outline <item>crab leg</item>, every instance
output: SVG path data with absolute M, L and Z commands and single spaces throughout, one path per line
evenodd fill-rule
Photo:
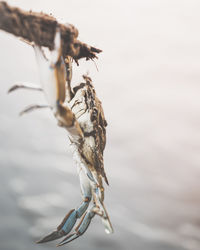
M 58 239 L 66 235 L 71 231 L 75 224 L 77 220 L 77 219 L 81 218 L 86 211 L 88 207 L 92 197 L 91 187 L 90 182 L 88 178 L 83 170 L 79 165 L 78 167 L 78 171 L 80 180 L 81 192 L 83 196 L 83 201 L 80 206 L 76 209 L 72 209 L 65 217 L 60 225 L 58 226 L 56 231 L 54 231 L 37 242 L 38 243 L 42 243 Z M 85 229 L 85 232 L 88 226 Z M 87 223 L 86 221 L 85 226 Z
M 44 90 L 40 87 L 34 84 L 25 83 L 23 84 L 16 84 L 11 87 L 8 91 L 8 93 L 10 93 L 18 89 L 26 89 L 33 90 L 42 91 Z
M 101 206 L 102 208 L 100 216 L 101 216 L 102 224 L 104 225 L 105 231 L 107 234 L 110 234 L 114 232 L 110 219 L 104 204 L 105 203 L 101 202 Z
M 30 105 L 28 106 L 19 113 L 20 117 L 21 116 L 25 114 L 28 113 L 37 109 L 49 108 L 52 109 L 52 107 L 48 105 L 40 105 L 36 104 L 34 105 Z
M 55 49 L 51 53 L 51 61 L 47 61 L 43 54 L 41 48 L 35 44 L 34 46 L 36 57 L 38 63 L 38 67 L 40 74 L 40 78 L 41 82 L 48 104 L 52 107 L 54 114 L 58 121 L 59 125 L 65 127 L 73 138 L 75 142 L 79 143 L 79 142 L 83 137 L 83 133 L 74 115 L 69 106 L 65 103 L 66 93 L 65 85 L 66 79 L 66 71 L 64 62 L 62 57 L 61 48 L 61 44 L 60 33 L 58 30 L 55 36 Z
M 104 190 L 102 182 L 102 178 L 96 175 L 96 177 L 98 180 L 98 186 L 96 183 L 92 183 L 92 188 L 93 198 L 95 202 L 96 205 L 94 209 L 93 210 L 95 213 L 101 217 L 102 223 L 103 224 L 105 228 L 105 232 L 108 234 L 113 233 L 113 228 L 108 214 L 103 201 L 104 201 Z
M 74 95 L 74 93 L 72 91 L 71 87 L 72 71 L 72 58 L 69 56 L 68 55 L 65 59 L 66 76 L 66 82 L 67 80 L 66 89 L 66 101 L 69 102 L 70 102 Z

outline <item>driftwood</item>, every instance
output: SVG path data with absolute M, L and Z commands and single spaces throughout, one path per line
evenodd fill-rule
M 33 42 L 40 46 L 44 46 L 49 48 L 51 51 L 54 47 L 54 38 L 57 28 L 59 28 L 61 33 L 62 47 L 62 51 L 64 58 L 68 55 L 74 58 L 76 61 L 81 58 L 86 58 L 86 60 L 90 59 L 97 58 L 96 54 L 101 52 L 101 50 L 88 45 L 77 40 L 78 35 L 78 31 L 73 25 L 69 24 L 66 25 L 58 23 L 56 19 L 53 16 L 42 13 L 38 13 L 30 11 L 28 12 L 15 7 L 11 7 L 5 2 L 0 1 L 0 29 L 22 38 L 30 42 Z

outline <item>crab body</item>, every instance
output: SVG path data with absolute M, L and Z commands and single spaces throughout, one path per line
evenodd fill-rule
M 83 132 L 83 138 L 77 143 L 71 137 L 71 140 L 76 146 L 80 157 L 88 167 L 91 171 L 95 173 L 95 171 L 102 177 L 103 177 L 108 185 L 108 181 L 106 175 L 104 171 L 103 160 L 103 152 L 105 147 L 106 141 L 106 129 L 107 123 L 104 117 L 104 115 L 100 100 L 97 98 L 95 90 L 93 86 L 90 78 L 84 75 L 86 82 L 81 84 L 73 89 L 74 95 L 73 99 L 69 103 L 72 111 L 75 115 L 76 119 L 78 122 Z
M 57 120 L 59 126 L 63 127 L 67 130 L 76 163 L 78 173 L 79 177 L 82 196 L 82 203 L 76 209 L 72 209 L 65 217 L 56 230 L 39 240 L 38 243 L 50 241 L 66 236 L 57 246 L 63 245 L 77 238 L 86 231 L 93 217 L 96 215 L 100 216 L 105 227 L 106 233 L 112 233 L 113 229 L 107 212 L 104 205 L 104 188 L 102 178 L 108 185 L 108 181 L 104 170 L 103 157 L 103 153 L 106 142 L 106 129 L 107 123 L 105 119 L 101 103 L 96 94 L 91 78 L 88 76 L 83 76 L 85 82 L 81 83 L 72 89 L 71 84 L 72 71 L 71 58 L 67 57 L 63 61 L 61 50 L 60 32 L 58 30 L 55 36 L 55 47 L 51 54 L 51 60 L 47 60 L 44 56 L 42 49 L 38 46 L 33 44 L 40 75 L 41 87 L 25 84 L 13 86 L 9 91 L 10 92 L 19 88 L 33 89 L 43 91 L 45 95 L 48 105 L 31 105 L 20 113 L 23 114 L 38 108 L 48 108 L 52 109 L 53 113 Z M 81 221 L 72 233 L 71 232 L 79 218 Z M 94 205 L 89 209 L 91 199 Z

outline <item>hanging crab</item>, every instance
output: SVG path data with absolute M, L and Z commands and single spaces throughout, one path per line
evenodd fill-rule
M 113 229 L 107 212 L 103 202 L 104 200 L 104 193 L 103 180 L 108 184 L 103 162 L 103 153 L 106 141 L 106 128 L 107 124 L 104 115 L 100 100 L 97 98 L 95 90 L 90 77 L 85 75 L 83 76 L 84 82 L 80 84 L 72 89 L 70 84 L 72 75 L 71 57 L 66 57 L 64 61 L 62 56 L 61 45 L 60 31 L 57 30 L 54 41 L 54 49 L 51 53 L 51 59 L 47 60 L 40 46 L 32 44 L 34 49 L 40 75 L 41 87 L 37 86 L 24 84 L 20 85 L 15 85 L 8 91 L 11 92 L 19 88 L 32 89 L 44 92 L 48 105 L 33 105 L 26 108 L 20 113 L 23 114 L 39 108 L 50 108 L 58 121 L 58 125 L 66 129 L 73 148 L 73 154 L 76 161 L 77 168 L 80 181 L 81 192 L 83 197 L 82 203 L 76 209 L 72 209 L 65 217 L 56 230 L 39 240 L 37 243 L 41 243 L 51 241 L 66 236 L 57 246 L 63 245 L 77 238 L 86 231 L 92 219 L 96 214 L 100 216 L 105 227 L 106 233 L 112 233 Z M 80 222 L 76 228 L 75 225 L 79 218 Z M 91 200 L 93 205 L 89 207 Z M 74 226 L 75 230 L 73 231 Z

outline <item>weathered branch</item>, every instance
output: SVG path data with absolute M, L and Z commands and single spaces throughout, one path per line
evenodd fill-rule
M 16 36 L 21 37 L 30 42 L 34 42 L 38 45 L 48 47 L 51 51 L 54 47 L 54 38 L 57 27 L 61 32 L 62 48 L 63 56 L 65 57 L 68 55 L 72 56 L 76 60 L 81 58 L 92 59 L 97 57 L 96 54 L 101 52 L 101 50 L 90 46 L 77 40 L 78 35 L 78 31 L 73 25 L 69 24 L 66 25 L 58 23 L 56 19 L 52 16 L 42 13 L 38 13 L 30 11 L 28 12 L 14 7 L 10 7 L 6 2 L 0 1 L 0 29 L 10 33 Z

